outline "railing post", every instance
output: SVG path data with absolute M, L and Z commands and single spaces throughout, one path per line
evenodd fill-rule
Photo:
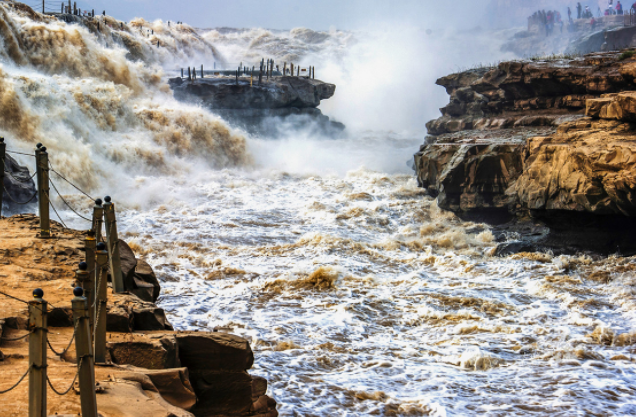
M 83 294 L 83 288 L 77 287 L 73 292 L 75 296 L 72 300 L 72 306 L 75 325 L 75 341 L 78 370 L 80 392 L 81 412 L 82 417 L 97 417 L 97 408 L 95 386 L 95 378 L 93 358 L 93 352 L 90 338 L 89 329 L 87 301 Z
M 96 272 L 99 273 L 96 287 L 95 318 L 94 345 L 95 343 L 95 363 L 106 363 L 106 335 L 107 313 L 107 284 L 108 262 L 108 253 L 106 250 L 106 245 L 102 242 L 97 244 L 96 259 Z
M 76 287 L 80 287 L 83 289 L 87 299 L 89 307 L 93 305 L 95 297 L 94 295 L 95 291 L 95 285 L 92 279 L 91 274 L 88 269 L 88 262 L 79 262 L 78 269 L 75 273 L 76 283 Z M 89 308 L 89 323 L 91 334 L 93 329 L 94 323 L 94 312 Z M 93 265 L 95 262 L 94 253 L 95 251 L 94 248 L 91 252 L 93 255 Z M 88 250 L 87 252 L 87 258 L 88 256 Z
M 5 157 L 6 153 L 6 144 L 4 141 L 4 137 L 0 137 L 0 195 L 0 219 L 2 216 L 3 192 L 4 192 L 4 173 L 6 165 L 6 161 Z
M 51 238 L 50 226 L 49 205 L 49 169 L 48 154 L 46 151 L 46 147 L 43 146 L 35 150 L 37 175 L 38 197 L 40 224 L 40 238 Z
M 202 64 L 201 67 L 201 77 L 199 77 L 203 79 L 204 77 L 204 68 Z
M 29 417 L 47 417 L 46 385 L 47 381 L 47 302 L 42 299 L 44 292 L 40 289 L 35 289 L 33 292 L 34 299 L 29 302 L 28 309 L 29 313 L 28 330 L 32 332 L 29 336 Z
M 92 229 L 96 242 L 102 241 L 103 218 L 104 218 L 103 210 L 102 201 L 101 199 L 97 199 L 93 210 Z
M 98 275 L 96 273 L 96 246 L 97 242 L 95 238 L 95 234 L 93 230 L 89 231 L 85 240 L 85 261 L 87 265 L 87 270 L 90 275 L 90 279 L 94 288 L 97 280 Z M 94 289 L 92 295 L 94 296 L 95 291 Z M 94 315 L 90 317 L 94 320 Z M 95 322 L 91 321 L 91 325 Z
M 112 276 L 113 288 L 113 292 L 118 293 L 123 293 L 125 290 L 121 267 L 121 262 L 118 247 L 118 236 L 115 210 L 115 206 L 110 197 L 108 196 L 104 197 L 105 202 L 103 205 L 106 231 L 106 237 L 110 262 L 110 268 Z

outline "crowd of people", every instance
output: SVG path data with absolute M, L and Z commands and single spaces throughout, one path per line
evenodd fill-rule
M 547 37 L 554 33 L 555 26 L 559 27 L 561 33 L 563 32 L 564 24 L 559 11 L 551 11 L 539 10 L 528 18 L 528 31 L 533 26 L 538 26 L 543 34 L 544 32 Z M 614 0 L 607 0 L 608 2 L 606 9 L 603 12 L 599 6 L 597 13 L 597 17 L 613 15 L 621 15 L 631 13 L 636 14 L 636 1 L 626 11 L 620 0 L 614 2 Z M 597 21 L 592 11 L 589 6 L 583 7 L 579 1 L 576 5 L 576 19 L 590 19 L 590 23 L 593 29 L 596 25 Z M 568 29 L 572 31 L 574 21 L 572 10 L 569 6 L 567 9 L 568 21 L 569 22 Z
M 551 10 L 546 12 L 545 10 L 539 10 L 529 17 L 529 26 L 533 25 L 537 25 L 545 30 L 546 36 L 549 36 L 553 33 L 555 25 L 559 27 L 562 34 L 564 24 L 560 12 Z

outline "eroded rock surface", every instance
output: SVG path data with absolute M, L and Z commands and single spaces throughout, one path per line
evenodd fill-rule
M 630 58 L 621 60 L 618 53 L 587 55 L 581 59 L 546 62 L 506 62 L 493 69 L 473 70 L 441 78 L 437 83 L 445 87 L 450 96 L 450 103 L 441 110 L 443 116 L 427 124 L 430 135 L 415 157 L 418 182 L 437 198 L 439 206 L 465 217 L 500 223 L 516 218 L 535 217 L 551 227 L 551 243 L 577 250 L 587 247 L 610 253 L 616 251 L 629 254 L 636 249 L 624 231 L 636 224 L 636 96 L 635 89 L 636 61 Z M 565 230 L 575 233 L 568 237 Z

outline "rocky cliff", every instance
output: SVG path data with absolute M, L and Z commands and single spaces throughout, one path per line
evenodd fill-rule
M 266 119 L 274 117 L 284 118 L 288 123 L 300 125 L 312 120 L 324 134 L 337 135 L 345 128 L 341 123 L 331 121 L 317 108 L 323 100 L 330 99 L 335 93 L 336 85 L 302 76 L 277 76 L 265 78 L 259 83 L 256 76 L 252 81 L 248 75 L 237 78 L 233 77 L 200 78 L 193 80 L 178 78 L 169 79 L 169 83 L 177 99 L 198 104 L 210 109 L 232 123 L 237 124 L 253 133 L 266 134 L 274 134 Z
M 545 62 L 505 62 L 495 68 L 474 70 L 441 78 L 437 83 L 447 89 L 451 103 L 442 109 L 442 117 L 427 124 L 430 135 L 415 157 L 418 183 L 438 198 L 439 205 L 464 217 L 503 223 L 515 218 L 538 219 L 550 230 L 539 233 L 547 246 L 576 250 L 587 248 L 608 252 L 636 250 L 635 242 L 623 230 L 636 224 L 636 123 L 634 98 L 636 63 L 628 54 L 606 53 L 586 56 L 580 59 Z

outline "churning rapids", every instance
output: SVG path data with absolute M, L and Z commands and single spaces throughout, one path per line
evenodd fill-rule
M 266 376 L 282 416 L 445 415 L 636 415 L 636 369 L 632 339 L 636 337 L 636 259 L 576 257 L 534 253 L 494 258 L 495 239 L 487 226 L 462 221 L 440 209 L 419 187 L 405 163 L 422 142 L 424 124 L 447 98 L 432 87 L 435 77 L 475 62 L 471 50 L 479 50 L 481 59 L 497 59 L 498 46 L 488 34 L 454 34 L 432 34 L 400 27 L 401 40 L 389 29 L 373 33 L 330 31 L 201 30 L 138 19 L 123 25 L 107 17 L 99 27 L 67 24 L 1 3 L 0 129 L 11 149 L 30 152 L 37 141 L 47 144 L 53 165 L 70 179 L 97 195 L 111 194 L 122 210 L 120 222 L 123 238 L 156 269 L 164 287 L 159 304 L 169 311 L 172 324 L 181 329 L 226 329 L 250 339 L 256 355 L 255 374 Z M 348 137 L 333 141 L 282 125 L 278 139 L 252 138 L 206 110 L 174 101 L 164 79 L 180 66 L 257 61 L 262 56 L 316 66 L 317 77 L 338 85 L 336 97 L 323 105 L 324 112 L 348 125 Z M 67 201 L 87 215 L 91 204 L 83 196 L 63 187 Z M 85 227 L 68 209 L 60 213 L 70 226 Z M 432 68 L 427 56 L 449 60 Z M 20 156 L 19 161 L 31 168 L 29 157 Z

